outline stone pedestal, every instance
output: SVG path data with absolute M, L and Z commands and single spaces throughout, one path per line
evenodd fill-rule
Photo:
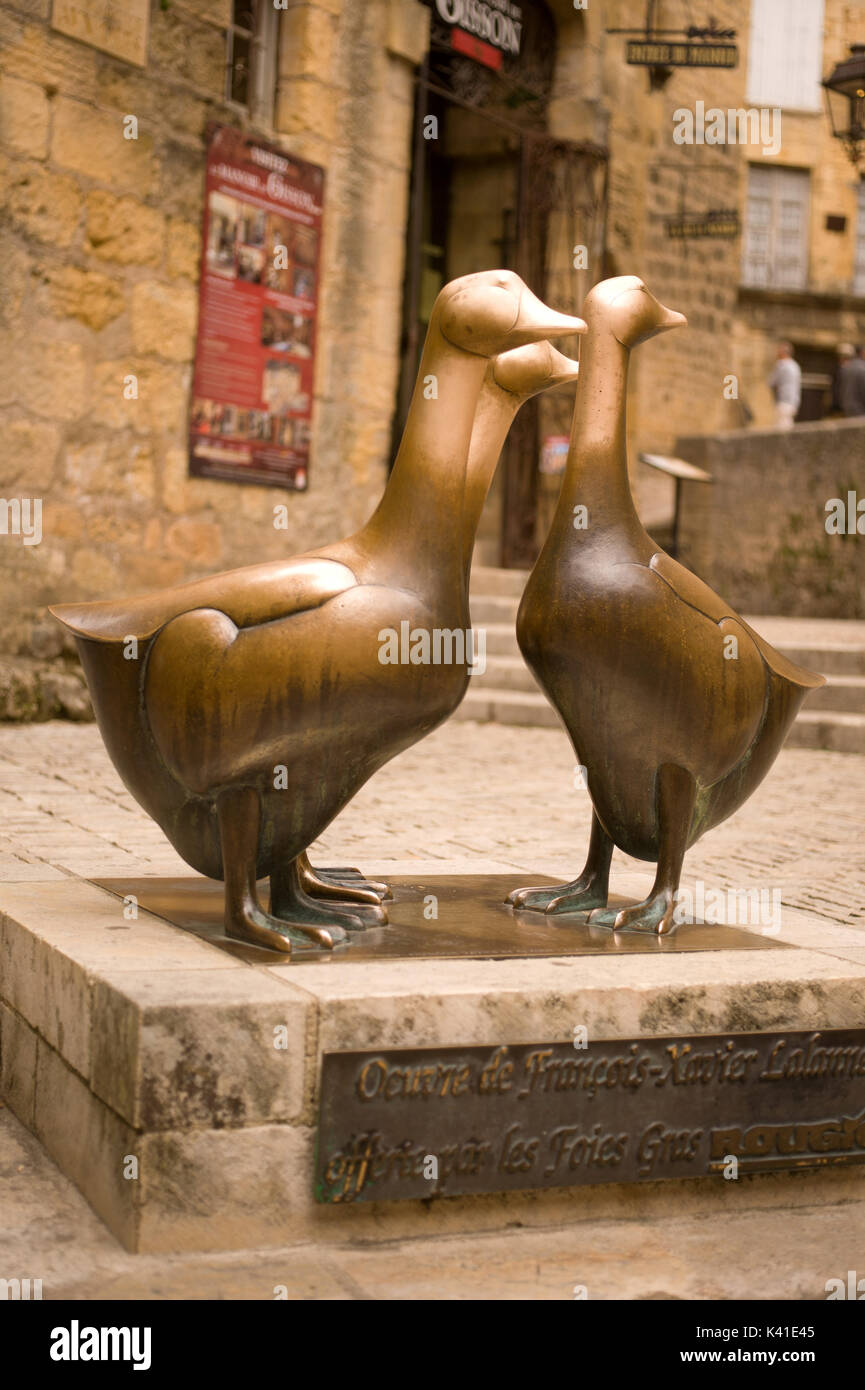
M 672 1212 L 829 1203 L 864 1194 L 865 1166 L 748 1176 L 729 1183 L 717 1177 L 351 1205 L 318 1205 L 314 1198 L 314 1150 L 323 1052 L 569 1041 L 578 1023 L 595 1039 L 643 1038 L 674 1034 L 861 1027 L 865 1015 L 865 951 L 861 933 L 789 910 L 773 938 L 746 928 L 748 949 L 678 949 L 649 940 L 643 950 L 567 954 L 568 928 L 561 927 L 561 955 L 474 957 L 280 959 L 252 948 L 228 948 L 204 916 L 194 931 L 175 926 L 92 883 L 68 879 L 0 887 L 0 1090 L 11 1109 L 35 1134 L 124 1246 L 137 1251 L 227 1250 L 308 1241 L 384 1241 L 413 1236 L 564 1224 L 601 1216 L 638 1218 Z M 420 865 L 415 882 L 437 890 Z

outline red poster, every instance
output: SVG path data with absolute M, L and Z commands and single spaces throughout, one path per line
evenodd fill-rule
M 324 179 L 324 170 L 225 126 L 211 131 L 207 162 L 199 320 L 190 422 L 190 474 L 197 476 L 306 489 L 309 456 Z

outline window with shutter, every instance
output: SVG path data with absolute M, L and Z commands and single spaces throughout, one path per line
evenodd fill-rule
M 804 289 L 807 285 L 809 174 L 805 171 L 760 165 L 750 167 L 743 245 L 742 282 L 749 287 Z
M 855 255 L 853 293 L 859 296 L 865 297 L 865 182 L 859 184 L 856 251 Z
M 821 111 L 821 88 L 824 11 L 824 0 L 752 0 L 746 93 L 746 101 L 752 105 L 807 111 Z

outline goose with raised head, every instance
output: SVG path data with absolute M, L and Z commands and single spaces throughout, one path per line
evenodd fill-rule
M 768 772 L 808 691 L 823 684 L 825 678 L 791 663 L 763 639 L 702 581 L 660 550 L 641 525 L 631 496 L 626 447 L 626 386 L 630 349 L 656 334 L 687 323 L 683 316 L 662 306 L 637 277 L 625 276 L 602 281 L 590 293 L 582 310 L 588 326 L 578 385 L 566 472 L 550 533 L 527 583 L 518 612 L 517 637 L 525 659 L 566 726 L 579 764 L 584 768 L 593 811 L 588 860 L 576 880 L 557 887 L 516 890 L 508 899 L 515 908 L 587 915 L 592 925 L 666 933 L 675 926 L 676 896 L 686 850 L 705 832 L 737 810 Z M 606 906 L 613 847 L 657 865 L 653 889 L 644 901 L 617 911 Z
M 467 464 L 463 514 L 464 566 L 465 584 L 469 585 L 471 562 L 478 522 L 508 430 L 519 408 L 535 394 L 577 381 L 579 362 L 562 354 L 547 341 L 505 351 L 488 362 L 476 408 Z M 327 898 L 335 909 L 348 904 L 375 907 L 390 895 L 386 884 L 363 879 L 356 869 L 313 869 L 305 850 L 298 860 L 301 890 L 313 897 Z
M 475 413 L 489 359 L 512 348 L 584 331 L 584 321 L 556 313 L 541 303 L 511 271 L 467 275 L 443 288 L 433 309 L 404 435 L 385 494 L 369 522 L 354 536 L 289 560 L 256 565 L 141 597 L 117 602 L 61 605 L 51 611 L 74 633 L 107 750 L 129 790 L 155 820 L 187 863 L 204 875 L 224 879 L 226 935 L 289 953 L 293 942 L 332 946 L 365 921 L 308 896 L 301 887 L 299 858 L 365 781 L 384 763 L 437 726 L 460 703 L 469 679 L 467 664 L 382 663 L 382 634 L 408 623 L 412 632 L 463 631 L 468 628 L 466 538 L 482 488 L 468 488 L 467 466 Z M 256 880 L 270 876 L 270 912 L 259 903 Z

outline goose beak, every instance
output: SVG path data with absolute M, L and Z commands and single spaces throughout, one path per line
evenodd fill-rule
M 492 362 L 492 379 L 498 387 L 525 401 L 534 394 L 576 380 L 579 369 L 579 363 L 557 351 L 547 340 L 517 348 L 513 348 L 497 355 Z
M 666 306 L 661 306 L 663 310 L 663 317 L 660 323 L 657 331 L 661 332 L 678 327 L 687 327 L 687 320 L 686 316 L 679 312 L 666 308 Z
M 549 382 L 550 386 L 556 386 L 576 381 L 579 373 L 579 361 L 564 355 L 550 345 L 551 371 Z
M 556 338 L 587 332 L 587 324 L 580 318 L 559 313 L 545 305 L 525 286 L 521 294 L 517 318 L 502 348 L 513 348 L 551 338 Z

